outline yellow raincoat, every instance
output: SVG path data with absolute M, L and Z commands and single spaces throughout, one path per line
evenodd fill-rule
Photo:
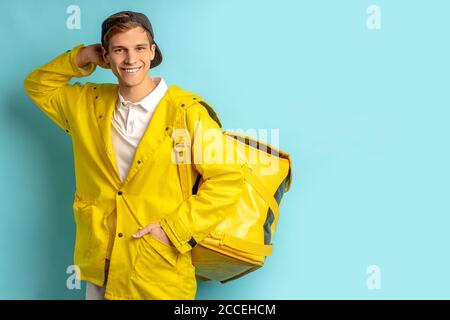
M 136 151 L 132 165 L 124 182 L 120 181 L 111 138 L 111 121 L 118 96 L 118 85 L 89 83 L 68 85 L 69 80 L 73 77 L 89 76 L 95 69 L 96 65 L 90 65 L 84 70 L 78 69 L 74 59 L 83 45 L 79 45 L 29 74 L 24 83 L 26 91 L 39 108 L 70 135 L 73 145 L 76 185 L 73 208 L 76 225 L 76 236 L 74 261 L 81 271 L 78 278 L 102 286 L 105 279 L 105 260 L 109 238 L 108 215 L 117 213 L 116 232 L 112 252 L 105 297 L 109 299 L 194 299 L 196 291 L 195 269 L 191 259 L 191 249 L 206 236 L 225 216 L 228 210 L 237 204 L 244 187 L 242 167 L 238 164 L 196 163 L 193 182 L 199 172 L 203 177 L 204 181 L 196 194 L 184 201 L 176 165 L 172 157 L 173 149 L 172 132 L 175 121 L 181 114 L 183 107 L 187 114 L 187 127 L 192 140 L 192 152 L 202 152 L 211 147 L 208 138 L 198 136 L 210 130 L 220 131 L 220 122 L 214 120 L 214 110 L 206 105 L 198 95 L 183 90 L 176 86 L 171 86 L 158 105 L 146 131 Z M 137 230 L 158 221 L 174 245 L 169 246 L 150 235 L 137 239 L 131 237 Z M 202 130 L 193 130 L 199 122 Z M 202 144 L 196 144 L 195 139 L 201 139 Z

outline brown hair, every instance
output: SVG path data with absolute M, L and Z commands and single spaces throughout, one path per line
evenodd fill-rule
M 147 34 L 150 44 L 150 45 L 153 44 L 153 40 L 151 35 L 149 31 L 144 28 L 141 24 L 137 22 L 132 21 L 130 22 L 119 23 L 110 28 L 105 34 L 102 40 L 103 40 L 105 50 L 108 52 L 109 46 L 109 42 L 112 37 L 113 36 L 119 33 L 125 32 L 132 29 L 137 27 L 141 27 Z M 117 19 L 125 18 L 129 16 L 128 15 L 121 13 L 110 16 L 107 20 L 107 22 L 111 22 Z

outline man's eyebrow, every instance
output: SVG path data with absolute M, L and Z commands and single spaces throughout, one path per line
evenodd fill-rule
M 139 44 L 136 44 L 135 47 L 147 47 L 150 45 L 147 43 L 143 43 Z M 121 48 L 126 49 L 126 47 L 121 45 L 115 45 L 117 46 L 112 46 L 112 49 Z

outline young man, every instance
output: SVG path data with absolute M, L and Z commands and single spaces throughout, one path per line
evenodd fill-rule
M 152 78 L 148 71 L 161 63 L 162 55 L 154 39 L 153 29 L 147 17 L 140 13 L 125 11 L 112 15 L 103 22 L 101 44 L 87 46 L 79 45 L 32 72 L 25 80 L 26 91 L 39 108 L 70 135 L 73 143 L 76 184 L 76 191 L 73 207 L 76 224 L 75 263 L 80 269 L 79 279 L 87 281 L 87 299 L 194 299 L 196 291 L 195 269 L 191 257 L 191 249 L 199 242 L 223 219 L 230 208 L 236 205 L 244 186 L 241 166 L 220 161 L 193 161 L 190 167 L 192 175 L 191 188 L 200 173 L 203 181 L 195 194 L 183 199 L 177 164 L 174 160 L 173 139 L 178 128 L 175 124 L 185 119 L 190 140 L 186 142 L 192 155 L 204 154 L 223 142 L 210 136 L 222 137 L 220 123 L 213 109 L 197 95 L 173 85 L 168 88 L 163 78 Z M 118 84 L 67 84 L 72 77 L 89 76 L 97 67 L 110 68 L 118 80 Z

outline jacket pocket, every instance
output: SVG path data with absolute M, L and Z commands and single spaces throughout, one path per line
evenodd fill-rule
M 85 264 L 85 258 L 89 257 L 90 253 L 90 241 L 92 234 L 92 222 L 93 216 L 95 209 L 95 201 L 88 201 L 80 200 L 78 197 L 73 204 L 73 209 L 76 226 L 76 235 L 75 246 L 74 259 L 75 264 L 81 266 Z
M 132 279 L 141 279 L 147 282 L 152 283 L 180 285 L 179 280 L 179 275 L 178 264 L 180 254 L 176 248 L 165 244 L 151 235 L 146 235 L 136 240 L 140 241 L 136 258 L 132 274 Z

